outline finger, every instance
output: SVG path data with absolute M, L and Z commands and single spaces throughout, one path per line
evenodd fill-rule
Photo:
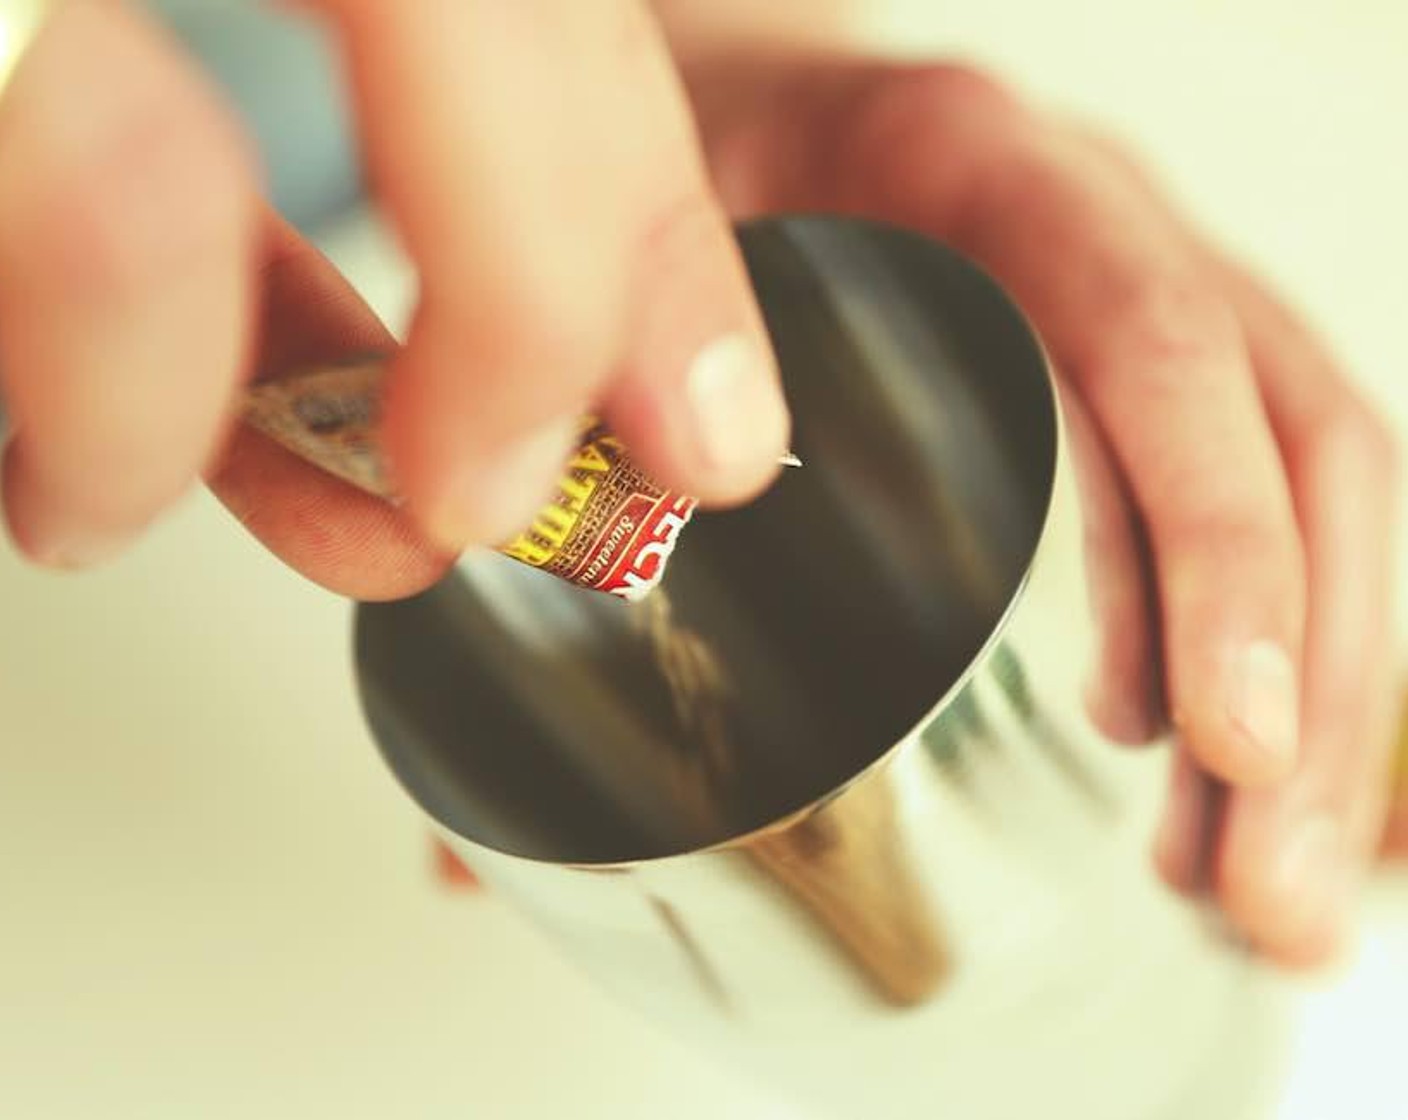
M 1175 750 L 1169 769 L 1168 792 L 1163 813 L 1154 843 L 1154 858 L 1156 867 L 1166 882 L 1181 893 L 1191 893 L 1195 879 L 1195 840 L 1202 811 L 1197 765 L 1187 751 Z
M 451 558 L 432 547 L 404 513 L 295 457 L 253 429 L 241 425 L 208 480 L 212 490 L 253 535 L 295 569 L 332 590 L 362 600 L 397 598 L 423 589 L 445 572 Z M 257 375 L 271 377 L 302 367 L 393 348 L 395 340 L 332 264 L 280 219 L 266 218 L 266 254 L 262 275 L 264 296 Z
M 1106 435 L 1144 521 L 1156 567 L 1171 716 L 1189 750 L 1211 771 L 1235 783 L 1269 782 L 1289 772 L 1298 749 L 1299 669 L 1304 613 L 1303 559 L 1289 491 L 1234 316 L 1209 289 L 1181 233 L 1127 178 L 980 77 L 950 66 L 872 71 L 858 90 L 854 71 L 837 71 L 829 83 L 816 77 L 805 107 L 747 137 L 742 149 L 761 152 L 774 137 L 796 166 L 815 170 L 810 186 L 774 167 L 751 186 L 760 196 L 866 214 L 912 226 L 954 243 L 984 264 L 1021 302 Z M 848 90 L 850 107 L 837 117 L 836 88 Z
M 1291 965 L 1321 965 L 1343 947 L 1350 930 L 1355 888 L 1383 824 L 1395 699 L 1390 621 L 1394 616 L 1393 520 L 1395 515 L 1396 449 L 1384 423 L 1355 395 L 1324 350 L 1298 320 L 1246 275 L 1225 266 L 1221 273 L 1245 326 L 1269 414 L 1284 453 L 1307 550 L 1309 603 L 1306 639 L 1303 756 L 1294 774 L 1281 786 L 1236 797 L 1220 865 L 1226 908 L 1268 952 Z
M 1384 425 L 1347 386 L 1334 361 L 1301 321 L 1250 275 L 1209 251 L 1201 250 L 1242 321 L 1274 431 L 1291 478 L 1298 520 L 1305 538 L 1310 592 L 1304 658 L 1304 741 L 1302 762 L 1287 784 L 1260 794 L 1240 794 L 1231 804 L 1220 862 L 1226 907 L 1267 950 L 1287 964 L 1314 966 L 1333 958 L 1349 938 L 1355 885 L 1378 844 L 1385 814 L 1387 758 L 1396 732 L 1391 634 L 1394 494 L 1397 483 L 1397 448 Z M 1167 206 L 1121 150 L 1097 139 L 1098 148 L 1136 181 L 1152 205 Z
M 1399 861 L 1408 855 L 1408 707 L 1400 686 L 1397 690 L 1399 695 L 1391 750 L 1393 757 L 1389 787 L 1387 819 L 1381 835 L 1378 854 L 1385 859 Z
M 555 0 L 506 5 L 449 3 L 393 5 L 361 0 L 327 0 L 345 39 L 374 177 L 420 270 L 424 293 L 407 346 L 395 365 L 386 403 L 385 438 L 400 489 L 439 541 L 451 546 L 501 539 L 522 525 L 550 490 L 584 410 L 602 402 L 646 466 L 670 482 L 715 502 L 746 498 L 770 478 L 786 439 L 786 419 L 770 355 L 736 250 L 701 170 L 685 107 L 658 36 L 641 4 L 585 5 Z
M 69 566 L 96 562 L 117 550 L 193 480 L 218 439 L 245 358 L 244 340 L 251 312 L 256 188 L 250 159 L 235 126 L 198 73 L 166 39 L 129 9 L 99 0 L 75 0 L 57 6 L 5 92 L 0 130 L 0 377 L 16 436 L 5 461 L 5 507 L 10 529 L 21 549 L 39 562 Z
M 432 840 L 436 876 L 441 885 L 453 890 L 476 890 L 480 885 L 480 881 L 474 873 L 447 844 L 437 839 Z
M 1162 709 L 1154 657 L 1153 604 L 1145 573 L 1147 566 L 1142 543 L 1126 493 L 1112 464 L 1104 441 L 1075 389 L 1062 385 L 1061 400 L 1081 500 L 1088 591 L 1100 639 L 1099 652 L 1086 689 L 1085 702 L 1094 724 L 1111 740 L 1132 745 L 1148 741 L 1156 731 Z
M 1205 898 L 1216 891 L 1218 862 L 1226 826 L 1229 791 L 1225 784 L 1207 774 L 1185 747 L 1178 743 L 1175 748 L 1170 771 L 1168 800 L 1155 838 L 1154 857 L 1156 867 L 1166 882 L 1176 890 L 1191 897 Z
M 970 247 L 1015 291 L 1082 392 L 1109 438 L 1146 523 L 1157 569 L 1172 716 L 1185 743 L 1203 764 L 1232 782 L 1268 782 L 1289 771 L 1298 749 L 1299 661 L 1304 615 L 1303 558 L 1286 482 L 1234 316 L 1212 294 L 1175 232 L 1119 179 L 1083 167 L 1078 154 L 1038 142 L 1012 159 L 999 190 L 974 213 Z M 1059 278 L 1052 276 L 1051 258 L 1062 260 Z

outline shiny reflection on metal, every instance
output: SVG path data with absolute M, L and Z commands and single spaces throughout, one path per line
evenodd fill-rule
M 652 896 L 648 899 L 668 933 L 679 945 L 684 955 L 690 962 L 701 985 L 714 996 L 720 1007 L 726 1013 L 730 1013 L 732 1009 L 727 992 L 703 951 L 673 906 L 664 899 Z
M 358 609 L 357 666 L 367 715 L 391 768 L 474 868 L 512 898 L 620 998 L 804 1099 L 821 1115 L 1012 1117 L 1051 1107 L 1086 1120 L 1140 1120 L 1179 1104 L 1183 1115 L 1238 1116 L 1229 1102 L 1256 1085 L 1265 1033 L 1262 973 L 1155 883 L 1145 855 L 1165 780 L 1164 751 L 1124 752 L 1099 738 L 1078 704 L 1092 651 L 1076 509 L 1052 381 L 1039 343 L 1002 291 L 961 258 L 907 232 L 851 221 L 799 217 L 744 226 L 739 238 L 783 369 L 804 469 L 786 471 L 765 497 L 745 510 L 698 515 L 682 537 L 664 583 L 672 619 L 716 657 L 728 750 L 724 760 L 681 713 L 638 608 L 548 579 L 498 556 L 474 556 L 434 590 L 410 601 Z M 1216 1065 L 1233 1043 L 1242 1058 L 1234 1071 Z

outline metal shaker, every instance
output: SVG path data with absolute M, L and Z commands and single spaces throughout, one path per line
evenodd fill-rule
M 744 225 L 739 237 L 783 371 L 803 469 L 787 472 L 764 498 L 744 510 L 696 516 L 664 576 L 668 621 L 698 639 L 721 683 L 723 747 L 678 705 L 642 609 L 541 576 L 497 555 L 474 556 L 421 597 L 358 608 L 355 659 L 366 714 L 391 770 L 476 871 L 510 897 L 616 996 L 827 1117 L 1080 1117 L 1084 1120 L 1254 1117 L 1263 1103 L 1277 1038 L 1275 982 L 1211 921 L 1157 884 L 1146 855 L 1168 765 L 1165 750 L 1128 751 L 1101 739 L 1079 702 L 1093 647 L 1081 557 L 1081 531 L 1054 383 L 1038 339 L 1001 289 L 963 258 L 911 233 L 859 221 L 799 216 Z

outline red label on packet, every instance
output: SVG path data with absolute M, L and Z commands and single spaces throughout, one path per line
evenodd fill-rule
M 554 499 L 541 510 L 530 527 L 498 551 L 579 586 L 637 601 L 659 583 L 681 531 L 698 504 L 692 497 L 661 487 L 632 463 L 620 440 L 594 419 L 584 419 L 578 447 L 562 473 Z M 248 422 L 306 460 L 371 493 L 395 500 L 376 434 L 385 361 L 375 359 L 310 370 L 251 387 L 244 414 Z
M 697 504 L 692 497 L 667 492 L 654 500 L 639 495 L 625 505 L 599 547 L 592 552 L 593 559 L 565 578 L 586 587 L 611 593 L 632 601 L 641 597 L 658 584 L 681 530 L 688 522 Z M 613 548 L 613 536 L 621 542 Z
M 619 440 L 598 424 L 589 425 L 559 484 L 558 494 L 539 514 L 531 527 L 499 551 L 584 588 L 610 593 L 631 601 L 638 600 L 659 583 L 679 534 L 697 506 L 696 499 L 660 487 L 631 462 Z

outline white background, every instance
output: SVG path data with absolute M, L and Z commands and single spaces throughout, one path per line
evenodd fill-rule
M 204 494 L 188 501 L 130 556 L 102 573 L 69 579 L 34 572 L 0 550 L 0 1115 L 7 1118 L 374 1117 L 768 1117 L 782 1111 L 599 998 L 493 897 L 449 897 L 432 887 L 424 832 L 413 809 L 379 766 L 351 695 L 347 605 L 303 583 L 243 537 Z M 930 4 L 875 5 L 876 34 L 941 45 L 990 63 L 1029 89 L 1104 120 L 1131 136 L 1204 222 L 1271 273 L 1315 318 L 1368 389 L 1407 431 L 1404 261 L 1407 257 L 1408 6 L 1383 0 L 1312 4 L 1265 0 Z M 1375 889 L 1364 956 L 1347 978 L 1310 998 L 1298 1043 L 1285 1120 L 1387 1120 L 1408 1114 L 1408 1092 L 1397 1072 L 1408 1009 L 1408 886 L 1385 881 Z M 366 229 L 350 227 L 329 246 L 392 319 L 401 319 L 409 296 L 405 274 Z

